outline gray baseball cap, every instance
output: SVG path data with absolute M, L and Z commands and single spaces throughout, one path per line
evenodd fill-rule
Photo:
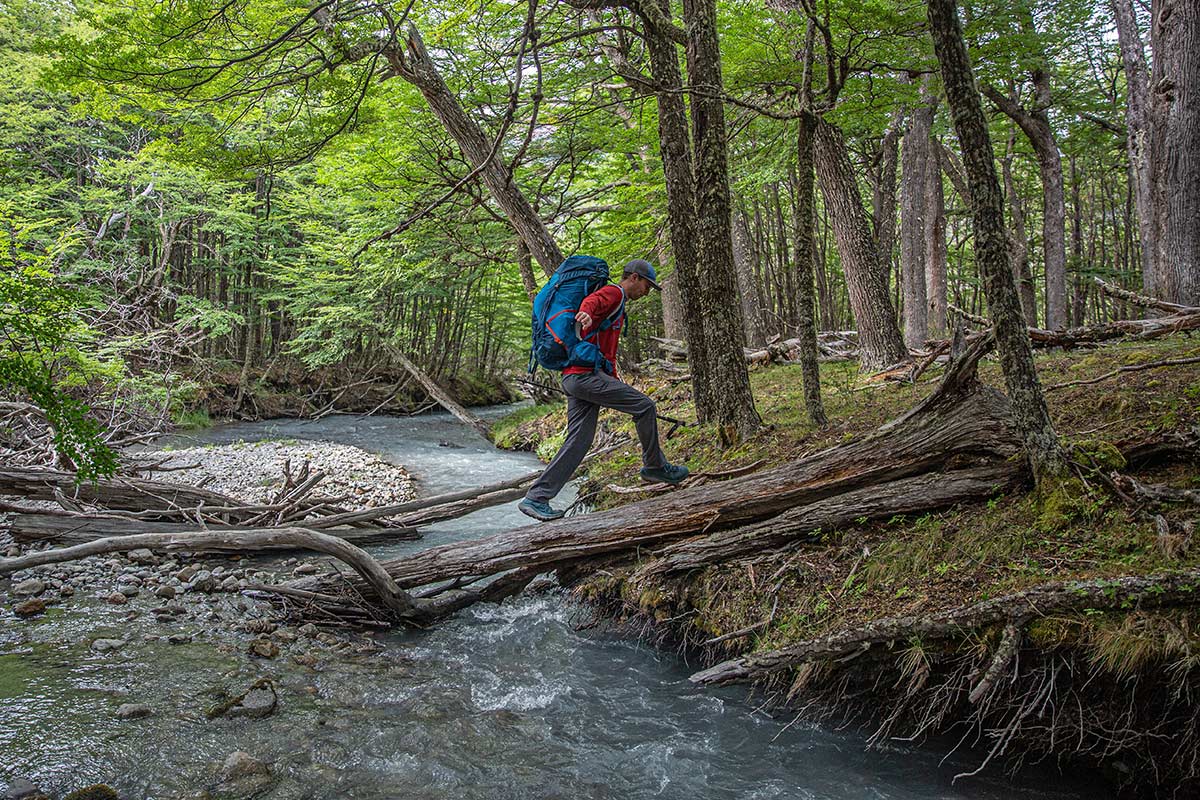
M 623 271 L 623 275 L 628 275 L 633 274 L 644 278 L 656 289 L 661 291 L 661 287 L 656 280 L 656 271 L 651 263 L 643 259 L 633 259 L 626 264 Z

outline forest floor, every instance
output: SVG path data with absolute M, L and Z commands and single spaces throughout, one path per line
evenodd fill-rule
M 1029 492 L 996 497 L 983 504 L 825 532 L 818 543 L 715 566 L 658 584 L 627 580 L 638 565 L 611 568 L 577 586 L 576 592 L 649 635 L 678 643 L 705 666 L 741 653 L 772 650 L 888 617 L 936 613 L 1052 581 L 1133 575 L 1200 567 L 1200 543 L 1160 536 L 1152 519 L 1118 500 L 1094 480 L 1070 505 L 1047 510 Z M 1195 715 L 1190 692 L 1200 688 L 1200 614 L 1186 607 L 1152 614 L 1137 610 L 1044 617 L 1031 624 L 1023 653 L 1033 648 L 1029 662 L 1059 656 L 1075 671 L 1072 691 L 1094 703 L 1127 704 L 1093 725 L 1071 724 L 1079 743 L 1062 744 L 1050 723 L 1031 738 L 1026 730 L 1007 754 L 1019 758 L 1029 753 L 1103 766 L 1113 782 L 1137 793 L 1152 787 L 1164 794 L 1196 786 L 1198 745 L 1190 730 L 1167 733 L 1135 718 L 1133 686 L 1147 694 L 1138 701 L 1164 721 L 1178 713 Z M 1200 427 L 1200 363 L 1119 374 L 1094 384 L 1055 388 L 1068 382 L 1093 379 L 1122 366 L 1200 355 L 1200 338 L 1176 337 L 1150 342 L 1128 341 L 1093 350 L 1042 352 L 1037 364 L 1058 433 L 1088 468 L 1120 469 L 1147 483 L 1200 489 L 1200 460 L 1139 471 L 1126 469 L 1118 449 L 1154 435 Z M 765 429 L 736 448 L 721 450 L 709 429 L 685 427 L 664 444 L 669 459 L 698 471 L 721 471 L 762 461 L 767 468 L 867 434 L 912 406 L 932 389 L 941 374 L 933 369 L 915 386 L 865 378 L 849 363 L 822 364 L 823 394 L 830 425 L 817 429 L 805 419 L 799 366 L 754 367 L 750 377 Z M 809 713 L 873 723 L 877 737 L 948 730 L 964 718 L 952 711 L 936 723 L 904 726 L 904 716 L 880 712 L 934 691 L 950 655 L 911 642 L 894 654 L 893 672 L 828 664 L 794 673 L 766 688 L 771 698 L 794 706 L 819 697 L 832 702 L 806 705 Z M 591 464 L 580 489 L 596 510 L 644 498 L 637 477 L 639 453 L 630 418 L 605 410 L 602 426 L 632 435 L 632 443 Z M 565 423 L 565 404 L 520 410 L 493 428 L 501 446 L 536 450 L 545 460 L 557 450 Z M 633 380 L 667 415 L 694 420 L 688 382 L 670 383 L 671 375 L 645 374 Z M 979 718 L 972 730 L 987 745 L 1004 733 L 996 719 Z M 980 378 L 990 386 L 1004 387 L 995 358 L 981 363 Z M 1172 522 L 1197 521 L 1195 506 L 1165 511 Z M 960 647 L 994 645 L 995 631 Z M 1138 736 L 1118 733 L 1117 717 Z M 755 626 L 753 632 L 710 641 Z

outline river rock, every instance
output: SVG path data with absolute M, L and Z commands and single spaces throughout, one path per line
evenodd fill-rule
M 136 585 L 130 584 L 119 584 L 116 591 L 128 598 L 136 597 L 140 593 L 140 589 Z
M 123 592 L 115 591 L 106 597 L 107 602 L 114 605 L 125 605 L 128 601 L 128 597 Z
M 119 706 L 116 711 L 116 715 L 119 719 L 126 720 L 138 719 L 150 716 L 153 712 L 149 706 L 142 704 L 131 703 Z
M 256 639 L 250 643 L 249 650 L 250 654 L 264 658 L 276 658 L 280 654 L 280 650 L 277 644 L 267 639 Z
M 228 756 L 223 765 L 220 778 L 222 782 L 240 780 L 238 779 L 259 775 L 270 775 L 270 769 L 266 764 L 243 751 L 236 751 Z
M 21 548 L 15 545 L 13 545 L 7 548 L 6 557 L 11 558 L 17 557 L 21 555 Z
M 165 600 L 173 600 L 176 596 L 177 593 L 174 587 L 168 585 L 164 585 L 155 590 L 155 595 L 159 598 Z
M 307 575 L 317 573 L 320 569 L 317 564 L 310 563 L 306 563 L 298 566 L 294 569 L 293 574 L 298 575 Z
M 178 571 L 174 577 L 182 583 L 187 583 L 199 572 L 199 568 L 194 565 L 189 565 Z
M 26 618 L 42 614 L 46 608 L 46 602 L 38 598 L 31 598 L 15 605 L 13 608 L 14 613 L 19 617 Z
M 218 584 L 216 579 L 209 570 L 200 570 L 193 578 L 189 586 L 191 590 L 198 591 L 204 593 L 211 593 L 217 588 Z
M 169 644 L 176 645 L 186 644 L 192 642 L 192 635 L 180 632 L 176 632 L 167 636 L 167 640 Z
M 269 685 L 265 688 L 252 689 L 243 696 L 240 701 L 229 709 L 226 715 L 230 717 L 239 717 L 255 719 L 265 718 L 273 713 L 277 706 L 278 698 L 273 688 Z
M 314 637 L 319 633 L 319 629 L 312 623 L 306 623 L 298 628 L 297 631 L 300 635 L 308 637 Z
M 237 578 L 232 576 L 227 576 L 221 583 L 219 587 L 220 591 L 225 592 L 234 592 L 238 590 L 239 586 L 238 587 L 239 582 Z
M 42 594 L 46 587 L 44 582 L 35 578 L 30 578 L 14 585 L 10 591 L 14 596 L 31 597 Z
M 143 548 L 133 550 L 127 553 L 127 558 L 137 564 L 148 565 L 157 563 L 159 559 L 151 550 Z
M 75 594 L 76 590 L 73 584 L 65 582 L 59 591 L 61 597 L 71 597 Z
M 96 652 L 109 652 L 118 650 L 124 647 L 128 642 L 123 639 L 118 639 L 101 638 L 94 640 L 91 644 L 91 649 Z

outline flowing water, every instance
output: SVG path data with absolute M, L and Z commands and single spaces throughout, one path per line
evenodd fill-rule
M 1103 794 L 1048 774 L 1025 773 L 1015 779 L 993 772 L 951 784 L 953 774 L 974 769 L 982 753 L 958 754 L 942 763 L 941 750 L 899 744 L 867 753 L 862 735 L 776 719 L 756 709 L 744 689 L 698 690 L 686 681 L 691 669 L 678 657 L 610 633 L 576 629 L 584 613 L 561 594 L 549 593 L 471 609 L 427 633 L 383 633 L 380 652 L 322 660 L 314 670 L 283 659 L 252 661 L 236 643 L 205 635 L 206 620 L 186 620 L 179 626 L 197 637 L 187 645 L 142 640 L 164 630 L 146 615 L 128 621 L 128 610 L 84 599 L 33 622 L 0 621 L 0 781 L 24 776 L 52 793 L 104 781 L 131 797 L 253 796 L 275 798 L 825 798 L 1070 798 Z M 410 468 L 424 495 L 490 483 L 537 468 L 532 455 L 498 451 L 445 415 L 410 418 L 329 417 L 317 422 L 275 421 L 218 426 L 179 446 L 270 438 L 319 439 L 357 445 Z M 205 718 L 218 688 L 245 687 L 261 676 L 272 677 L 279 694 L 279 709 L 267 720 Z M 484 535 L 527 522 L 511 504 L 431 527 L 423 541 L 374 550 L 384 557 L 464 537 Z M 241 749 L 270 764 L 272 779 L 229 787 L 216 784 L 223 759 Z M 116 653 L 93 653 L 87 644 L 101 635 L 130 637 L 130 644 Z M 127 702 L 146 703 L 156 712 L 145 720 L 119 721 L 113 711 Z

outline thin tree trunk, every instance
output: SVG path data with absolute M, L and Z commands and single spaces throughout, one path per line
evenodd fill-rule
M 948 334 L 947 319 L 947 257 L 945 205 L 941 164 L 937 151 L 940 146 L 935 137 L 931 142 L 931 148 L 927 165 L 925 186 L 926 196 L 926 214 L 925 237 L 927 260 L 927 297 L 929 312 L 928 325 L 933 338 L 943 338 Z
M 499 153 L 477 124 L 467 116 L 457 98 L 449 89 L 428 53 L 418 30 L 410 26 L 403 51 L 393 46 L 385 51 L 394 72 L 420 90 L 433 111 L 479 175 L 513 227 L 523 240 L 547 276 L 551 276 L 563 259 L 563 255 L 544 223 L 516 184 Z
M 696 225 L 696 211 L 690 142 L 682 87 L 683 83 L 675 44 L 650 22 L 646 20 L 643 30 L 653 78 L 657 88 L 659 139 L 666 188 L 671 248 L 675 257 L 675 269 L 672 275 L 677 290 L 689 355 L 689 366 L 698 420 L 703 423 L 716 416 L 717 406 L 704 319 L 701 312 L 703 295 L 700 279 L 701 264 Z M 659 13 L 669 16 L 670 6 L 667 0 L 647 0 Z
M 928 0 L 928 13 L 936 54 L 939 60 L 949 106 L 965 163 L 971 192 L 976 255 L 996 333 L 997 345 L 1015 420 L 1023 441 L 1037 481 L 1065 474 L 1067 461 L 1050 419 L 1034 363 L 1030 342 L 1009 264 L 1003 212 L 1003 198 L 996 175 L 990 135 L 964 41 L 955 0 Z
M 1043 218 L 1043 240 L 1046 295 L 1046 326 L 1055 330 L 1063 329 L 1067 326 L 1066 300 L 1065 198 L 1061 154 L 1046 110 L 1051 103 L 1049 77 L 1043 69 L 1035 69 L 1031 74 L 1036 93 L 1036 104 L 1033 110 L 1025 109 L 1014 100 L 991 87 L 985 87 L 984 91 L 1000 110 L 1016 122 L 1029 139 L 1037 157 L 1043 188 L 1044 209 Z
M 1157 237 L 1154 218 L 1153 187 L 1149 162 L 1149 124 L 1150 102 L 1149 75 L 1143 43 L 1137 22 L 1132 0 L 1110 0 L 1115 18 L 1127 89 L 1126 122 L 1130 180 L 1133 185 L 1138 217 L 1138 227 L 1141 243 L 1142 291 L 1153 296 L 1157 291 L 1154 256 L 1157 251 Z
M 813 425 L 823 426 L 828 424 L 821 396 L 814 290 L 814 264 L 816 253 L 814 241 L 815 209 L 815 179 L 813 141 L 816 118 L 810 113 L 804 113 L 799 122 L 797 153 L 795 229 L 795 259 L 797 275 L 797 333 L 806 411 Z

